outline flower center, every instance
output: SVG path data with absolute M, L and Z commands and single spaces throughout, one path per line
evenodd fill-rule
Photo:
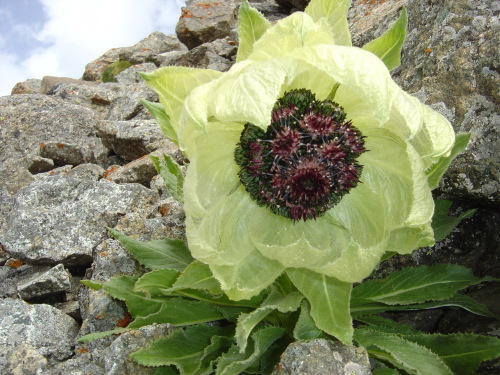
M 269 207 L 272 212 L 295 221 L 313 219 L 323 214 L 340 201 L 342 197 L 358 184 L 362 168 L 355 160 L 365 151 L 363 135 L 349 121 L 345 121 L 346 115 L 339 105 L 329 100 L 318 101 L 310 90 L 303 89 L 290 91 L 277 101 L 272 112 L 271 123 L 266 131 L 248 122 L 245 126 L 235 151 L 235 162 L 240 166 L 239 177 L 246 190 L 259 205 Z

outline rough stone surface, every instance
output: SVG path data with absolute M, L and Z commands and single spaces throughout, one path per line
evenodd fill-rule
M 152 72 L 157 68 L 155 64 L 150 62 L 146 63 L 134 65 L 126 69 L 115 76 L 117 83 L 122 84 L 130 84 L 142 82 L 142 79 L 138 73 L 141 72 Z
M 498 88 L 500 84 L 498 45 L 500 41 L 499 2 L 492 0 L 451 0 L 421 1 L 393 0 L 370 2 L 358 0 L 350 11 L 354 44 L 361 46 L 383 32 L 399 15 L 402 6 L 407 6 L 409 20 L 407 38 L 403 47 L 401 67 L 394 71 L 394 78 L 406 91 L 410 92 L 448 118 L 457 132 L 472 132 L 471 141 L 466 151 L 458 157 L 444 176 L 440 189 L 462 199 L 474 199 L 483 204 L 500 204 L 500 143 L 499 124 L 500 100 Z
M 71 318 L 51 306 L 43 304 L 30 305 L 21 300 L 13 299 L 0 299 L 0 351 L 24 344 L 32 346 L 37 352 L 42 355 L 50 361 L 60 361 L 69 358 L 72 354 L 72 347 L 76 336 L 78 332 L 78 324 Z
M 23 184 L 12 184 L 10 178 L 16 175 L 30 173 L 26 170 L 31 164 L 32 157 L 40 153 L 40 145 L 51 142 L 70 144 L 75 145 L 86 155 L 91 155 L 95 159 L 101 158 L 108 153 L 103 146 L 101 140 L 97 137 L 95 129 L 97 118 L 91 110 L 43 95 L 27 95 L 1 96 L 0 101 L 0 145 L 0 183 L 5 182 L 12 194 Z M 28 177 L 23 180 L 30 182 Z M 26 169 L 25 173 L 19 170 Z
M 101 166 L 94 164 L 86 163 L 73 168 L 66 174 L 67 176 L 83 180 L 89 180 L 96 181 L 103 177 L 105 170 Z
M 209 43 L 205 43 L 196 47 L 189 51 L 181 53 L 177 52 L 173 52 L 163 55 L 161 62 L 161 66 L 169 66 L 173 65 L 180 66 L 205 68 L 214 70 L 223 71 L 229 70 L 233 63 L 232 58 L 235 57 L 236 51 L 236 43 L 228 37 Z
M 30 345 L 24 343 L 20 343 L 19 346 L 13 347 L 0 346 L 0 373 L 8 375 L 39 375 L 47 372 L 48 362 L 46 358 Z
M 37 94 L 40 92 L 41 84 L 41 80 L 39 79 L 27 79 L 26 81 L 20 82 L 15 85 L 11 92 L 12 95 L 19 94 Z
M 188 49 L 173 35 L 165 35 L 159 32 L 154 32 L 133 46 L 129 47 L 115 48 L 108 51 L 103 55 L 86 65 L 83 77 L 84 80 L 93 81 L 99 81 L 104 70 L 112 63 L 121 57 L 133 64 L 139 64 L 147 62 L 151 62 L 155 63 L 158 55 L 165 52 L 177 50 L 182 51 Z
M 151 117 L 141 102 L 141 100 L 146 100 L 154 102 L 158 101 L 158 95 L 143 82 L 128 84 L 120 84 L 120 90 L 116 98 L 111 103 L 109 111 L 106 117 L 107 120 L 114 120 L 118 121 L 120 120 L 143 119 L 151 119 Z
M 39 298 L 58 293 L 70 291 L 71 287 L 71 276 L 61 263 L 54 267 L 40 266 L 33 266 L 16 276 L 15 280 L 20 297 L 25 300 L 31 300 L 34 298 Z
M 86 85 L 90 86 L 94 86 L 95 84 L 94 82 L 84 81 L 76 79 L 64 77 L 44 76 L 41 82 L 40 93 L 42 94 L 46 94 L 55 89 L 55 87 L 60 85 L 67 84 L 71 84 L 79 86 Z
M 131 319 L 123 302 L 112 299 L 102 290 L 91 290 L 78 283 L 83 278 L 102 283 L 117 275 L 139 274 L 145 270 L 104 229 L 109 226 L 141 241 L 168 237 L 185 240 L 183 207 L 170 196 L 161 177 L 156 174 L 148 158 L 141 157 L 164 145 L 165 138 L 149 115 L 139 100 L 158 101 L 158 97 L 138 77 L 137 72 L 170 65 L 227 70 L 234 63 L 238 39 L 235 18 L 240 0 L 203 1 L 193 0 L 183 10 L 177 31 L 180 37 L 190 36 L 189 49 L 175 36 L 153 33 L 133 46 L 112 49 L 86 66 L 83 81 L 54 77 L 27 81 L 19 83 L 12 92 L 19 95 L 0 98 L 0 311 L 0 320 L 17 318 L 15 325 L 8 323 L 8 335 L 18 331 L 23 343 L 16 346 L 0 344 L 0 373 L 61 375 L 144 374 L 152 371 L 134 364 L 126 357 L 129 352 L 168 332 L 168 327 L 152 327 L 83 344 L 68 340 L 54 340 L 53 315 L 73 317 L 80 325 L 79 336 L 125 325 Z M 403 48 L 402 65 L 393 71 L 393 77 L 402 87 L 447 117 L 457 131 L 472 131 L 472 141 L 465 153 L 454 162 L 436 195 L 455 200 L 452 212 L 455 216 L 467 209 L 481 207 L 473 217 L 461 223 L 449 237 L 430 248 L 421 249 L 408 256 L 395 256 L 384 262 L 373 277 L 383 277 L 403 267 L 452 262 L 470 267 L 476 276 L 500 277 L 500 216 L 498 212 L 498 105 L 499 3 L 492 0 L 354 0 L 348 15 L 354 45 L 361 46 L 384 32 L 406 6 L 409 16 L 407 39 Z M 406 313 L 388 313 L 384 316 L 428 332 L 450 333 L 458 331 L 499 336 L 500 324 L 494 319 L 476 316 L 464 310 L 448 308 Z M 341 356 L 329 341 L 293 345 L 282 358 L 280 373 L 335 374 Z M 307 0 L 251 0 L 250 4 L 273 23 L 306 5 Z M 466 293 L 499 315 L 499 283 L 490 282 L 470 287 Z M 103 69 L 121 57 L 134 65 L 117 75 L 117 83 L 99 83 Z M 500 359 L 481 365 L 478 374 L 500 374 Z M 179 151 L 167 142 L 167 152 L 182 166 L 185 162 Z M 46 285 L 30 297 L 27 286 Z M 44 305 L 25 305 L 21 298 Z M 40 277 L 22 282 L 36 271 Z M 0 329 L 0 341 L 10 339 Z M 61 279 L 49 277 L 52 272 L 61 275 Z M 60 336 L 70 331 L 58 328 Z M 346 349 L 357 358 L 356 350 Z
M 92 249 L 101 241 L 105 231 L 105 226 L 113 225 L 113 221 L 129 212 L 142 212 L 155 200 L 155 195 L 149 190 L 138 184 L 127 184 L 119 185 L 107 182 L 102 183 L 90 181 L 84 181 L 64 176 L 56 176 L 39 180 L 21 190 L 16 197 L 16 203 L 7 225 L 5 237 L 2 241 L 6 251 L 21 259 L 36 263 L 63 263 L 67 265 L 88 265 L 92 259 Z
M 161 147 L 166 148 L 174 149 L 175 145 L 165 137 L 155 120 L 134 120 L 132 121 L 101 121 L 98 125 L 98 132 L 101 137 L 104 144 L 122 158 L 129 161 L 138 159 Z
M 319 374 L 340 375 L 371 375 L 371 368 L 367 353 L 365 349 L 345 345 L 338 342 L 329 341 L 324 339 L 318 339 L 307 342 L 297 342 L 290 344 L 282 355 L 278 366 L 273 373 L 273 375 L 315 375 Z
M 178 39 L 190 49 L 205 43 L 213 41 L 217 39 L 224 38 L 229 35 L 232 29 L 236 26 L 238 2 L 233 0 L 207 1 L 203 0 L 187 0 L 186 5 L 182 10 L 181 17 L 176 27 L 176 32 Z
M 82 80 L 75 83 L 64 83 L 54 86 L 47 94 L 54 97 L 62 99 L 66 102 L 83 106 L 92 110 L 99 119 L 105 119 L 108 115 L 111 103 L 119 98 L 123 93 L 122 86 L 114 82 L 103 83 L 98 85 L 93 85 L 81 84 Z

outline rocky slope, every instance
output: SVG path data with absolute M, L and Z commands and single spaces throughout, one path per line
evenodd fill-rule
M 113 49 L 88 64 L 81 80 L 56 77 L 29 80 L 15 85 L 11 96 L 0 97 L 0 374 L 149 374 L 150 370 L 134 364 L 126 355 L 170 331 L 169 325 L 149 327 L 83 345 L 75 342 L 78 336 L 126 325 L 129 316 L 123 304 L 110 298 L 104 292 L 88 290 L 78 283 L 83 278 L 104 282 L 114 275 L 140 273 L 140 267 L 105 230 L 111 227 L 142 240 L 165 238 L 183 238 L 183 210 L 165 190 L 147 155 L 165 153 L 185 162 L 173 143 L 165 138 L 139 100 L 156 101 L 157 97 L 141 80 L 136 72 L 153 70 L 161 66 L 176 65 L 228 70 L 233 63 L 237 47 L 236 18 L 239 0 L 188 1 L 180 16 L 175 36 L 155 32 L 133 46 Z M 499 192 L 499 84 L 500 4 L 492 0 L 355 0 L 349 14 L 354 43 L 359 46 L 379 35 L 397 18 L 402 7 L 406 5 L 409 16 L 408 36 L 404 47 L 401 66 L 394 71 L 394 79 L 405 89 L 449 119 L 457 132 L 472 132 L 472 139 L 467 149 L 453 164 L 440 185 L 438 194 L 454 200 L 454 212 L 459 213 L 469 208 L 478 208 L 476 215 L 461 224 L 449 238 L 410 256 L 393 258 L 379 270 L 380 276 L 405 265 L 453 262 L 471 267 L 477 276 L 500 277 Z M 498 322 L 452 309 L 442 309 L 423 313 L 401 314 L 396 318 L 429 331 L 447 332 L 458 331 L 497 335 L 500 330 Z M 308 0 L 255 0 L 250 3 L 273 22 L 306 5 Z M 471 289 L 469 293 L 500 315 L 498 282 Z M 314 350 L 325 350 L 323 344 L 295 350 L 287 357 L 291 363 L 306 351 L 313 362 L 303 374 L 312 374 L 324 364 L 324 354 L 314 355 Z M 103 70 L 119 59 L 128 61 L 133 65 L 116 76 L 116 82 L 100 83 Z M 481 374 L 498 374 L 500 364 L 493 361 L 481 367 Z

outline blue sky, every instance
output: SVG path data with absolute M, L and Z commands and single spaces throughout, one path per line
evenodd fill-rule
M 46 75 L 63 76 L 80 79 L 84 71 L 85 65 L 114 47 L 131 46 L 155 31 L 160 31 L 166 34 L 173 34 L 180 14 L 180 7 L 185 5 L 185 0 L 0 0 L 0 96 L 9 95 L 14 85 L 29 78 L 41 78 Z

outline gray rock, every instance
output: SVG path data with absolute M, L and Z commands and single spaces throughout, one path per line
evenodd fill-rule
M 3 234 L 11 211 L 14 206 L 15 200 L 6 190 L 0 187 L 0 239 L 3 237 Z M 4 249 L 1 244 L 2 241 L 0 240 L 0 264 L 2 264 L 2 258 L 5 261 L 8 257 Z
M 46 358 L 37 351 L 33 346 L 24 343 L 20 343 L 19 346 L 12 347 L 0 346 L 0 373 L 7 375 L 38 375 L 47 373 L 48 362 Z
M 492 0 L 439 0 L 431 2 L 421 0 L 408 2 L 403 0 L 388 0 L 383 2 L 370 2 L 358 1 L 350 12 L 354 44 L 362 45 L 380 34 L 398 17 L 402 6 L 407 5 L 409 23 L 406 42 L 403 47 L 401 67 L 394 71 L 394 78 L 403 88 L 440 112 L 449 119 L 457 132 L 472 132 L 472 138 L 467 150 L 457 158 L 445 175 L 440 186 L 441 190 L 463 199 L 475 199 L 484 204 L 498 205 L 500 201 L 500 158 L 500 144 L 499 125 L 500 99 L 499 94 L 500 76 L 498 72 L 500 34 L 499 3 Z
M 104 369 L 96 364 L 90 359 L 88 355 L 84 355 L 82 354 L 61 363 L 59 363 L 51 367 L 47 371 L 47 375 L 105 375 Z
M 113 120 L 115 121 L 137 119 L 151 119 L 150 115 L 141 102 L 141 100 L 146 100 L 154 102 L 158 102 L 158 95 L 143 82 L 142 81 L 138 83 L 128 84 L 120 84 L 120 90 L 116 98 L 111 103 L 109 111 L 106 117 L 107 120 Z
M 339 375 L 371 375 L 371 369 L 366 349 L 357 347 L 344 345 L 338 342 L 329 341 L 324 339 L 317 339 L 307 342 L 295 342 L 289 345 L 281 357 L 280 363 L 278 367 L 273 373 L 273 375 L 316 375 L 320 374 Z
M 86 65 L 83 79 L 90 81 L 99 81 L 104 70 L 112 63 L 121 57 L 133 64 L 139 64 L 147 62 L 151 62 L 156 63 L 157 55 L 170 51 L 183 51 L 187 48 L 179 41 L 175 35 L 165 35 L 159 32 L 154 32 L 147 37 L 131 47 L 114 48 L 108 51 L 103 55 Z
M 41 80 L 39 79 L 27 79 L 26 81 L 20 82 L 15 85 L 11 92 L 11 95 L 22 94 L 36 94 L 40 93 L 41 84 Z
M 58 293 L 69 292 L 71 288 L 71 276 L 61 263 L 54 267 L 40 266 L 34 266 L 16 275 L 15 280 L 20 297 L 27 300 L 44 297 Z
M 17 287 L 13 279 L 13 278 L 16 273 L 14 269 L 8 266 L 0 266 L 0 299 L 5 298 L 17 298 Z
M 139 183 L 149 188 L 150 186 L 152 178 L 158 174 L 149 156 L 153 156 L 163 158 L 164 154 L 174 157 L 176 155 L 180 152 L 175 144 L 171 143 L 168 146 L 155 151 L 148 155 L 135 160 L 123 166 L 119 166 L 110 170 L 106 175 L 106 179 L 118 183 Z
M 155 120 L 133 120 L 131 121 L 101 121 L 98 125 L 98 132 L 101 137 L 104 144 L 122 158 L 129 161 L 135 160 L 148 154 L 156 149 L 165 147 L 171 149 L 175 147 L 172 142 L 165 137 Z
M 40 156 L 41 155 L 35 155 L 31 158 L 31 162 L 28 166 L 28 169 L 30 173 L 35 174 L 46 172 L 51 170 L 54 166 L 54 160 Z
M 192 49 L 192 50 L 183 53 L 173 52 L 163 55 L 161 62 L 161 66 L 171 66 L 171 65 L 204 68 L 221 71 L 228 71 L 234 62 L 230 60 L 236 54 L 236 43 L 227 38 L 223 38 L 210 43 L 205 43 Z
M 0 160 L 0 186 L 9 196 L 15 194 L 18 190 L 34 181 L 35 177 L 28 171 L 27 166 L 28 163 L 24 162 L 16 158 L 11 158 L 4 161 L 3 164 Z
M 45 142 L 41 144 L 39 149 L 40 157 L 52 160 L 54 164 L 59 166 L 70 165 L 77 165 L 85 163 L 95 163 L 96 161 L 93 151 L 84 145 L 62 142 L 50 141 L 52 142 Z
M 92 250 L 102 239 L 105 233 L 105 226 L 112 226 L 115 220 L 129 212 L 143 213 L 155 200 L 156 195 L 151 191 L 138 184 L 127 184 L 119 185 L 107 182 L 84 181 L 64 176 L 56 176 L 41 179 L 20 190 L 16 198 L 15 208 L 11 213 L 2 242 L 7 252 L 21 259 L 33 263 L 62 263 L 66 265 L 83 265 L 90 264 L 92 260 Z
M 85 163 L 87 164 L 82 164 L 75 167 L 68 171 L 66 175 L 78 179 L 85 180 L 89 180 L 96 181 L 103 177 L 105 170 L 100 166 L 95 164 Z
M 146 375 L 152 373 L 153 368 L 141 366 L 133 361 L 128 355 L 146 346 L 156 340 L 167 336 L 174 328 L 167 324 L 156 325 L 148 326 L 135 330 L 121 334 L 110 346 L 106 351 L 104 358 L 104 366 L 107 375 L 116 375 L 129 374 Z
M 152 72 L 157 68 L 155 64 L 150 62 L 146 63 L 134 65 L 126 69 L 115 76 L 117 83 L 122 84 L 130 84 L 139 83 L 143 81 L 138 72 Z
M 29 345 L 51 362 L 60 361 L 69 358 L 72 354 L 72 348 L 74 344 L 74 340 L 78 332 L 78 324 L 73 319 L 51 306 L 43 304 L 35 305 L 30 305 L 21 300 L 15 299 L 0 299 L 0 348 L 12 348 L 24 344 Z
M 182 8 L 182 13 L 176 28 L 176 32 L 178 39 L 190 49 L 205 43 L 213 41 L 217 39 L 224 38 L 229 35 L 231 31 L 236 25 L 238 2 L 234 0 L 208 1 L 201 0 L 187 0 L 186 7 Z
M 51 91 L 57 86 L 65 84 L 71 84 L 79 86 L 85 85 L 88 86 L 93 86 L 96 84 L 93 82 L 86 81 L 65 77 L 44 76 L 41 82 L 41 85 L 39 93 L 43 94 L 47 94 Z
M 70 104 L 62 100 L 43 95 L 32 95 L 31 94 L 0 97 L 0 111 L 2 115 L 0 119 L 0 164 L 0 185 L 4 185 L 11 194 L 15 193 L 19 188 L 32 181 L 27 168 L 31 166 L 33 156 L 40 155 L 40 146 L 51 142 L 74 145 L 85 155 L 91 155 L 96 160 L 103 158 L 108 151 L 97 136 L 95 128 L 97 121 L 95 114 L 90 110 L 81 106 Z
M 74 104 L 83 106 L 92 110 L 99 119 L 105 119 L 108 115 L 111 103 L 122 95 L 122 86 L 113 82 L 89 85 L 82 84 L 78 83 L 87 81 L 77 81 L 77 83 L 64 83 L 54 86 L 48 93 L 48 95 L 62 99 L 67 102 Z

